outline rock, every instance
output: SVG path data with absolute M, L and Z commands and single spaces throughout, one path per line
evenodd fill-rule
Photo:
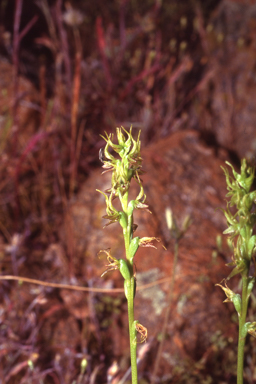
M 255 46 L 256 42 L 255 25 L 256 7 L 254 2 L 248 2 L 229 0 L 222 0 L 212 15 L 204 32 L 201 31 L 202 44 L 205 50 L 205 57 L 207 72 L 204 78 L 198 86 L 201 90 L 199 94 L 199 98 L 193 106 L 192 114 L 196 113 L 198 120 L 196 124 L 201 127 L 201 131 L 208 132 L 215 136 L 215 140 L 221 145 L 234 151 L 240 158 L 247 157 L 255 162 L 256 146 L 255 121 L 256 115 L 254 97 L 256 89 L 255 72 Z

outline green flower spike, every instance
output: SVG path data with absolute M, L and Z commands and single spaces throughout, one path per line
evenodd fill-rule
M 138 179 L 138 176 L 142 173 L 141 166 L 142 160 L 140 154 L 140 147 L 139 134 L 136 142 L 132 136 L 132 127 L 128 133 L 124 128 L 117 128 L 117 134 L 118 144 L 114 144 L 113 141 L 114 135 L 112 134 L 108 135 L 106 132 L 106 137 L 102 136 L 107 143 L 104 152 L 105 159 L 102 159 L 103 163 L 104 163 L 103 168 L 107 169 L 107 171 L 112 171 L 112 193 L 117 196 L 118 195 L 123 196 L 128 189 L 130 184 L 130 182 L 133 177 Z M 110 147 L 119 155 L 119 159 L 114 157 L 109 151 Z M 125 135 L 122 133 L 122 129 L 126 134 L 128 139 L 125 139 Z
M 246 334 L 251 333 L 254 337 L 255 333 L 255 323 L 252 325 L 246 321 L 247 312 L 250 295 L 255 282 L 256 270 L 253 277 L 249 275 L 252 260 L 255 263 L 254 257 L 256 252 L 256 236 L 254 232 L 256 221 L 256 215 L 254 211 L 254 205 L 256 201 L 256 191 L 250 191 L 255 177 L 255 168 L 248 166 L 244 158 L 241 165 L 241 173 L 236 172 L 231 164 L 226 162 L 231 168 L 233 174 L 233 178 L 227 169 L 223 168 L 226 179 L 228 192 L 226 196 L 230 199 L 227 203 L 227 208 L 223 211 L 227 221 L 228 228 L 223 233 L 229 235 L 229 239 L 232 243 L 233 253 L 232 262 L 227 265 L 234 267 L 227 280 L 240 273 L 242 281 L 242 295 L 236 294 L 229 289 L 225 283 L 225 287 L 218 284 L 224 291 L 227 297 L 226 302 L 233 302 L 238 314 L 239 326 L 237 372 L 237 384 L 243 384 L 244 349 Z M 230 207 L 235 207 L 234 212 L 231 214 Z
M 146 328 L 134 319 L 134 299 L 136 291 L 136 280 L 134 274 L 134 258 L 139 246 L 150 247 L 156 248 L 153 243 L 161 240 L 155 237 L 134 237 L 134 233 L 137 227 L 133 219 L 134 210 L 136 209 L 149 211 L 148 206 L 145 201 L 146 197 L 140 176 L 143 172 L 142 167 L 142 160 L 140 152 L 140 131 L 136 141 L 132 135 L 132 127 L 129 132 L 122 128 L 117 128 L 116 132 L 117 142 L 114 143 L 114 134 L 107 134 L 103 137 L 106 142 L 105 148 L 100 150 L 100 159 L 103 163 L 104 173 L 108 172 L 112 172 L 111 185 L 105 192 L 99 191 L 105 198 L 107 215 L 102 217 L 110 221 L 107 225 L 117 222 L 122 226 L 125 249 L 125 259 L 117 259 L 111 255 L 109 250 L 101 251 L 107 255 L 108 264 L 106 265 L 106 269 L 102 276 L 108 272 L 114 270 L 119 270 L 124 280 L 124 292 L 127 299 L 128 309 L 129 328 L 132 378 L 132 384 L 138 384 L 137 373 L 137 361 L 136 350 L 138 339 L 142 342 L 146 340 L 147 334 Z M 129 189 L 133 178 L 137 184 L 139 189 L 135 200 L 129 200 Z M 117 210 L 114 206 L 114 198 L 118 198 L 121 204 L 121 209 Z

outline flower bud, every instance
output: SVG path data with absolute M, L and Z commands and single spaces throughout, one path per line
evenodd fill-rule
M 244 325 L 245 327 L 245 331 L 246 329 L 248 333 L 255 338 L 256 338 L 256 322 L 249 322 Z
M 132 277 L 130 272 L 129 267 L 127 263 L 124 259 L 120 259 L 119 262 L 119 268 L 120 272 L 122 275 L 124 279 L 125 280 L 130 279 Z
M 127 258 L 132 262 L 133 259 L 138 249 L 140 241 L 140 238 L 138 237 L 134 237 L 131 241 L 129 247 Z
M 160 238 L 152 237 L 144 237 L 142 238 L 141 238 L 139 242 L 139 246 L 144 247 L 151 247 L 157 249 L 154 245 L 153 243 L 154 241 L 159 242 L 161 242 L 161 239 Z M 162 243 L 162 247 L 166 250 L 166 249 Z
M 173 223 L 173 219 L 172 210 L 168 207 L 167 209 L 166 207 L 165 213 L 166 221 L 168 229 L 171 230 L 172 228 Z
M 224 303 L 227 302 L 233 302 L 235 308 L 239 316 L 240 316 L 241 312 L 241 298 L 239 294 L 235 294 L 227 285 L 225 281 L 225 287 L 219 284 L 216 284 L 216 286 L 220 286 L 225 293 L 227 297 L 224 301 Z

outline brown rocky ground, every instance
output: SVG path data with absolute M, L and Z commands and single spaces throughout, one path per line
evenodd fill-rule
M 237 321 L 232 305 L 222 303 L 225 294 L 216 286 L 229 272 L 225 265 L 232 257 L 224 237 L 222 247 L 217 245 L 216 238 L 225 228 L 225 219 L 218 207 L 225 207 L 226 184 L 221 167 L 229 159 L 239 168 L 239 158 L 245 156 L 255 162 L 255 2 L 223 0 L 211 12 L 190 2 L 164 2 L 161 10 L 147 5 L 131 10 L 129 1 L 103 8 L 99 18 L 99 2 L 71 2 L 86 16 L 81 31 L 84 52 L 79 73 L 79 62 L 71 26 L 61 25 L 61 1 L 51 2 L 50 11 L 55 32 L 43 32 L 32 44 L 40 44 L 49 51 L 45 58 L 54 57 L 48 68 L 43 57 L 21 47 L 21 68 L 31 57 L 34 74 L 38 75 L 37 90 L 25 76 L 20 76 L 18 89 L 13 77 L 18 69 L 5 59 L 0 59 L 0 232 L 0 274 L 24 276 L 48 282 L 78 285 L 89 290 L 83 292 L 11 281 L 0 281 L 0 383 L 13 384 L 27 383 L 62 384 L 124 383 L 123 377 L 129 368 L 129 352 L 127 333 L 127 314 L 121 279 L 116 271 L 99 278 L 106 264 L 96 256 L 99 250 L 110 248 L 116 257 L 123 257 L 123 246 L 120 228 L 115 224 L 104 229 L 105 201 L 96 189 L 104 190 L 110 185 L 109 174 L 101 175 L 98 152 L 105 142 L 98 135 L 123 124 L 127 129 L 133 122 L 134 132 L 141 128 L 145 175 L 143 181 L 152 214 L 136 212 L 137 234 L 160 237 L 168 250 L 139 249 L 136 259 L 138 289 L 135 302 L 136 316 L 148 330 L 148 343 L 140 345 L 139 384 L 151 382 L 160 341 L 164 339 L 163 350 L 157 375 L 157 382 L 186 384 L 209 383 L 233 384 L 235 380 L 235 361 L 237 337 Z M 171 273 L 173 269 L 174 243 L 166 224 L 165 211 L 170 206 L 179 224 L 190 214 L 193 222 L 179 245 L 179 256 L 172 302 L 169 301 Z M 255 342 L 249 337 L 245 365 L 245 384 L 255 383 Z M 78 106 L 72 100 L 73 91 L 79 88 L 81 84 Z M 167 330 L 163 329 L 164 316 L 170 306 L 170 315 Z M 112 20 L 113 7 L 120 22 L 120 30 Z M 256 303 L 253 299 L 248 317 L 252 318 Z M 84 358 L 88 364 L 84 373 L 80 366 Z M 230 285 L 239 290 L 238 281 L 234 278 Z M 68 63 L 72 71 L 67 85 Z M 0 26 L 0 37 L 5 34 L 5 27 Z M 110 366 L 116 372 L 116 376 L 111 376 Z M 69 49 L 65 52 L 65 35 Z M 30 4 L 24 1 L 26 13 Z M 127 17 L 129 26 L 122 24 Z M 0 1 L 1 11 L 6 6 Z

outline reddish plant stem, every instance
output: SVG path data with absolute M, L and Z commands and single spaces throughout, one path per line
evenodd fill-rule
M 20 211 L 19 194 L 19 176 L 21 171 L 21 167 L 27 156 L 32 152 L 36 145 L 41 139 L 45 138 L 48 134 L 44 132 L 40 132 L 40 133 L 35 134 L 30 140 L 21 155 L 18 161 L 15 171 L 14 176 L 15 196 L 15 202 L 16 200 L 15 208 L 16 206 L 15 217 L 16 221 L 15 224 L 16 228 L 18 223 L 17 223 Z
M 72 83 L 71 66 L 67 36 L 62 20 L 62 13 L 61 9 L 62 5 L 62 0 L 57 0 L 56 5 L 56 19 L 58 27 L 60 38 L 62 48 L 61 51 L 63 55 L 66 74 L 66 82 L 69 90 L 70 89 L 72 88 Z
M 13 119 L 13 133 L 12 154 L 15 158 L 17 151 L 17 147 L 18 127 L 19 123 L 17 111 L 18 101 L 19 97 L 18 93 L 19 89 L 19 79 L 18 75 L 19 63 L 19 53 L 20 43 L 22 39 L 28 32 L 36 22 L 39 16 L 34 16 L 19 34 L 21 16 L 22 10 L 23 0 L 16 0 L 15 3 L 14 28 L 13 26 L 13 51 L 12 55 L 13 67 L 13 109 L 12 113 Z
M 19 87 L 19 79 L 18 75 L 19 61 L 19 55 L 20 41 L 34 24 L 37 20 L 37 16 L 33 17 L 31 21 L 27 25 L 19 35 L 21 15 L 22 11 L 23 0 L 16 0 L 15 3 L 14 19 L 13 34 L 13 51 L 12 55 L 13 67 L 13 100 L 12 113 L 13 121 L 12 130 L 13 134 L 12 141 L 12 155 L 15 159 L 17 152 L 17 146 L 18 134 L 19 120 L 17 110 L 18 103 L 19 97 L 18 93 Z M 18 195 L 18 191 L 19 187 L 18 182 L 18 178 L 15 181 L 15 193 L 16 197 L 15 212 L 15 220 L 16 222 L 15 227 L 17 224 L 17 220 L 19 215 L 20 209 Z
M 106 50 L 106 43 L 104 35 L 104 32 L 102 24 L 102 19 L 101 17 L 97 17 L 96 23 L 96 27 L 97 39 L 99 49 L 102 60 L 103 68 L 105 73 L 105 77 L 107 82 L 108 89 L 112 89 L 112 79 L 111 75 L 108 61 L 105 50 Z
M 19 60 L 19 50 L 20 40 L 19 33 L 20 23 L 22 8 L 23 0 L 16 0 L 15 3 L 14 25 L 13 30 L 13 51 L 12 55 L 13 67 L 13 109 L 12 113 L 13 119 L 13 124 L 12 131 L 13 129 L 12 152 L 12 156 L 14 157 L 16 156 L 17 148 L 18 120 L 17 107 L 17 99 L 19 84 L 18 74 Z
M 70 185 L 70 197 L 71 197 L 75 187 L 77 171 L 76 149 L 77 131 L 77 118 L 78 114 L 79 102 L 81 83 L 81 60 L 82 56 L 81 47 L 81 42 L 79 34 L 77 30 L 74 30 L 76 46 L 75 69 L 74 79 L 73 84 L 73 95 L 71 111 L 71 150 L 70 157 L 71 165 L 70 163 L 71 168 Z
M 160 70 L 161 68 L 162 67 L 158 64 L 156 64 L 151 67 L 151 68 L 144 70 L 136 76 L 133 77 L 129 82 L 126 87 L 123 91 L 120 96 L 120 100 L 122 100 L 130 93 L 132 88 L 137 82 L 154 73 Z
M 119 18 L 119 22 L 120 40 L 121 50 L 124 52 L 126 45 L 126 37 L 125 20 L 125 13 L 127 2 L 127 0 L 122 0 L 121 5 L 120 3 Z
M 28 23 L 20 33 L 19 36 L 19 44 L 22 39 L 28 32 L 36 22 L 38 20 L 38 16 L 36 14 Z

